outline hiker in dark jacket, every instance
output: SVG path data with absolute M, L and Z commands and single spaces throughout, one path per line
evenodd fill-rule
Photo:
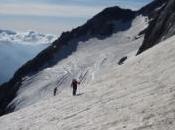
M 75 79 L 73 79 L 71 85 L 71 86 L 73 89 L 73 96 L 77 95 L 76 94 L 77 89 L 77 85 L 81 83 L 79 82 Z
M 57 91 L 57 87 L 55 88 L 54 89 L 54 96 L 56 96 Z

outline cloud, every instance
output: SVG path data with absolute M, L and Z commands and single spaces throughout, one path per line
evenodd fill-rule
M 51 16 L 68 17 L 90 17 L 101 11 L 104 7 L 101 6 L 97 7 L 99 6 L 94 7 L 90 6 L 66 5 L 58 5 L 40 4 L 22 4 L 24 5 L 16 4 L 1 4 L 0 14 L 7 15 L 19 15 L 42 16 Z

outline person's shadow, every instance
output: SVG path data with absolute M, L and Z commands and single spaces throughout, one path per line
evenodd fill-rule
M 76 94 L 76 96 L 80 96 L 84 94 L 85 93 L 80 93 Z

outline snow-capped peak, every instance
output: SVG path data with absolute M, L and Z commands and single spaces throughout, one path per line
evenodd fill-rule
M 0 30 L 0 42 L 16 43 L 23 44 L 29 44 L 33 45 L 40 44 L 48 44 L 53 42 L 56 38 L 56 36 L 54 35 L 49 34 L 45 34 L 33 31 L 22 32 L 18 32 L 7 30 Z

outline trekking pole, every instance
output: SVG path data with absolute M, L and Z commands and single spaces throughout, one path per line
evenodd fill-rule
M 54 97 L 56 95 L 58 88 L 63 82 L 67 77 L 67 74 L 64 75 L 60 78 L 56 84 L 56 86 L 54 90 Z
M 83 76 L 80 82 L 81 83 L 83 83 L 83 81 L 85 78 L 88 72 L 88 69 L 85 74 Z

